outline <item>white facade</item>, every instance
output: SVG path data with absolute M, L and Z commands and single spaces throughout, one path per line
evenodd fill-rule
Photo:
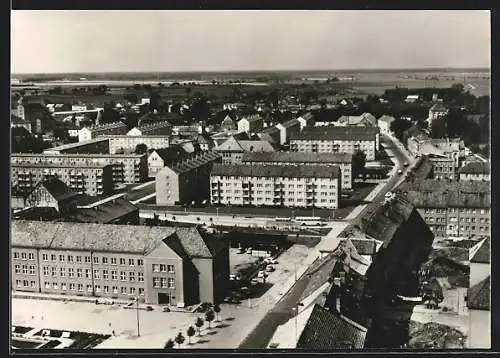
M 353 154 L 358 150 L 363 151 L 366 155 L 366 160 L 369 161 L 375 160 L 375 155 L 377 147 L 377 140 L 323 140 L 301 139 L 292 139 L 290 142 L 290 147 L 291 151 L 304 152 L 331 153 L 346 153 Z
M 296 178 L 274 177 L 242 177 L 211 175 L 211 200 L 212 204 L 220 204 L 268 206 L 304 207 L 311 207 L 324 208 L 337 209 L 339 204 L 340 187 L 338 178 Z

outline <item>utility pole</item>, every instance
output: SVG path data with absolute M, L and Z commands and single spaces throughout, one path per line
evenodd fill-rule
M 137 335 L 139 338 L 140 334 L 140 330 L 139 315 L 139 299 L 137 295 L 136 297 L 136 311 L 137 327 Z

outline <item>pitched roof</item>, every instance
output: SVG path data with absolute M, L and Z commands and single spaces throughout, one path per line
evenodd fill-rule
M 289 128 L 295 126 L 300 126 L 300 122 L 296 119 L 293 119 L 286 121 L 282 123 L 279 124 L 285 128 Z
M 26 221 L 21 220 L 12 222 L 12 246 L 76 250 L 88 250 L 145 254 L 149 252 L 157 246 L 159 242 L 163 241 L 170 246 L 170 239 L 174 233 L 185 253 L 191 257 L 212 257 L 224 247 L 224 243 L 218 243 L 205 232 L 196 227 L 152 227 L 146 226 L 79 223 Z M 171 247 L 176 247 L 174 242 Z
M 344 153 L 319 153 L 297 152 L 251 152 L 249 153 L 244 153 L 242 160 L 244 162 L 272 162 L 295 163 L 352 163 L 352 154 Z
M 490 287 L 491 276 L 489 276 L 472 287 L 468 289 L 467 298 L 467 306 L 469 309 L 484 310 L 490 310 L 490 303 L 491 285 Z
M 249 152 L 274 152 L 274 148 L 273 147 L 268 141 L 262 140 L 250 140 L 246 141 L 240 141 L 239 143 L 243 150 Z
M 243 151 L 243 149 L 241 145 L 239 143 L 234 137 L 231 137 L 217 147 L 217 151 Z
M 297 343 L 297 348 L 306 349 L 323 349 L 346 348 L 363 348 L 367 331 L 366 328 L 342 316 L 335 314 L 316 304 L 313 309 L 308 321 Z
M 122 198 L 118 198 L 116 199 L 107 201 L 97 205 L 92 208 L 79 208 L 74 212 L 66 215 L 67 220 L 72 222 L 89 223 L 102 223 L 104 224 L 111 223 L 115 220 L 132 213 L 138 211 L 138 208 L 128 201 Z
M 154 150 L 162 159 L 166 165 L 176 162 L 181 159 L 182 159 L 189 155 L 182 147 L 183 146 L 172 146 L 168 148 L 163 148 Z
M 430 108 L 431 111 L 438 112 L 446 112 L 447 110 L 447 108 L 440 102 L 436 103 Z
M 478 162 L 471 162 L 465 165 L 458 170 L 458 173 L 465 174 L 490 174 L 490 163 L 477 161 Z
M 301 133 L 292 133 L 290 139 L 294 140 L 371 140 L 375 141 L 376 135 L 379 131 L 377 127 L 350 127 L 328 126 L 326 127 L 315 127 L 305 128 Z
M 263 134 L 267 134 L 271 135 L 272 134 L 276 134 L 280 133 L 280 129 L 275 126 L 271 126 L 264 129 L 259 133 Z
M 194 169 L 212 162 L 219 160 L 222 157 L 217 153 L 212 151 L 208 151 L 201 154 L 189 157 L 173 165 L 168 165 L 169 168 L 178 174 L 190 171 Z
M 227 164 L 215 164 L 212 169 L 211 176 L 243 176 L 266 177 L 277 177 L 300 178 L 340 178 L 340 170 L 338 166 L 324 166 L 320 165 L 302 166 L 261 165 L 253 165 L 235 164 L 231 165 Z
M 485 239 L 480 243 L 479 247 L 470 260 L 471 263 L 485 263 L 489 264 L 490 263 L 490 259 L 491 247 L 490 239 L 489 237 Z
M 76 197 L 80 194 L 71 189 L 63 182 L 58 179 L 53 178 L 43 181 L 41 184 L 54 198 L 57 201 L 61 201 L 69 198 Z
M 385 115 L 381 116 L 378 120 L 378 121 L 383 122 L 391 123 L 396 119 L 392 116 Z

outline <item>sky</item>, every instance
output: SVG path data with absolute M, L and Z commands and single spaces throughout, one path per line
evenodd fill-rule
M 11 11 L 11 73 L 186 71 L 330 70 L 352 69 L 457 68 L 490 67 L 490 15 L 488 11 L 401 11 L 127 11 Z

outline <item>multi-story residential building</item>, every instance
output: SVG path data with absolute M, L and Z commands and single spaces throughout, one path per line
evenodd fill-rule
M 313 114 L 309 112 L 306 113 L 298 117 L 297 118 L 297 119 L 300 123 L 300 128 L 301 132 L 305 127 L 312 125 L 314 118 Z
M 69 163 L 40 163 L 11 163 L 11 183 L 13 190 L 13 195 L 26 195 L 36 188 L 39 182 L 52 178 L 58 179 L 64 183 L 70 188 L 80 193 L 90 195 L 103 195 L 111 193 L 113 190 L 112 165 L 96 164 L 91 164 L 75 166 Z
M 168 165 L 173 165 L 178 162 L 188 157 L 190 154 L 180 146 L 172 146 L 172 147 L 153 150 L 148 157 L 148 169 L 149 177 L 155 177 L 161 169 Z
M 386 115 L 382 115 L 377 121 L 378 126 L 380 130 L 380 134 L 385 135 L 391 135 L 392 131 L 391 130 L 391 125 L 395 120 L 395 118 L 391 116 Z
M 237 165 L 217 164 L 212 169 L 210 182 L 211 186 L 211 204 L 267 206 L 310 207 L 338 209 L 341 188 L 340 171 L 339 166 L 322 166 L 318 165 L 300 166 L 260 165 L 247 165 L 241 164 Z
M 102 137 L 97 138 L 84 141 L 80 141 L 76 143 L 72 143 L 66 144 L 59 146 L 46 149 L 42 152 L 45 154 L 106 154 L 110 153 L 110 144 L 108 140 Z
M 420 214 L 437 237 L 473 237 L 489 237 L 491 233 L 491 190 L 488 182 L 462 182 L 443 180 L 420 180 L 410 183 L 404 183 L 397 190 L 416 207 Z
M 333 126 L 331 127 L 316 127 L 308 128 L 299 133 L 292 134 L 290 141 L 290 147 L 291 151 L 302 152 L 325 153 L 323 152 L 334 153 L 348 153 L 353 154 L 358 150 L 363 151 L 366 155 L 366 160 L 370 161 L 375 159 L 375 154 L 378 148 L 379 142 L 379 132 L 377 127 L 341 127 Z
M 36 166 L 41 167 L 45 166 L 58 165 L 76 170 L 81 166 L 103 166 L 112 165 L 112 179 L 114 184 L 121 183 L 138 183 L 144 181 L 148 177 L 147 154 L 71 154 L 67 153 L 63 154 L 45 154 L 17 153 L 11 155 L 11 166 L 21 165 L 25 168 L 32 166 Z
M 221 123 L 221 129 L 224 131 L 236 130 L 237 129 L 237 125 L 234 122 L 232 118 L 228 115 L 226 115 L 226 116 Z
M 125 151 L 134 151 L 138 144 L 144 144 L 148 149 L 153 149 L 168 148 L 170 145 L 170 137 L 167 135 L 144 135 L 140 136 L 118 135 L 111 136 L 106 136 L 101 138 L 109 140 L 109 153 L 115 153 Z
M 142 124 L 138 126 L 133 128 L 129 131 L 127 133 L 128 136 L 143 136 L 154 135 L 158 136 L 159 135 L 170 136 L 172 132 L 172 128 L 171 124 L 167 121 L 160 121 L 158 122 L 154 122 Z
M 257 134 L 261 140 L 263 140 L 267 141 L 272 144 L 277 144 L 277 145 L 281 144 L 281 133 L 280 129 L 276 126 L 271 126 L 264 129 L 259 133 Z
M 450 179 L 454 180 L 456 176 L 456 170 L 455 163 L 454 159 L 449 157 L 445 155 L 440 155 L 430 154 L 426 156 L 433 165 L 433 179 Z
M 122 122 L 115 122 L 111 123 L 103 124 L 89 127 L 85 127 L 80 130 L 78 135 L 79 141 L 85 141 L 96 138 L 103 135 L 118 135 L 127 133 L 127 126 Z
M 301 130 L 301 122 L 296 119 L 292 119 L 285 122 L 276 125 L 276 128 L 278 128 L 280 132 L 280 144 L 282 145 L 288 142 L 292 134 L 299 133 Z
M 237 124 L 238 132 L 255 133 L 262 131 L 263 127 L 263 119 L 260 115 L 256 114 L 254 115 L 248 116 L 241 119 L 237 122 Z
M 478 161 L 474 162 L 471 162 L 463 166 L 458 170 L 459 180 L 462 181 L 491 181 L 490 166 L 490 162 L 485 162 Z
M 431 128 L 433 121 L 436 119 L 446 116 L 448 112 L 448 110 L 442 103 L 438 102 L 433 105 L 429 110 L 429 114 L 427 120 L 426 120 L 428 124 L 428 128 Z
M 432 139 L 424 133 L 419 133 L 409 137 L 407 141 L 407 148 L 410 153 L 415 156 L 426 155 L 431 154 L 448 156 L 453 159 L 456 168 L 459 168 L 460 159 L 466 156 L 466 151 L 464 143 L 462 139 L 458 138 L 448 139 L 450 138 Z
M 377 127 L 377 120 L 372 114 L 368 113 L 364 113 L 359 116 L 342 116 L 333 124 L 336 126 L 348 126 L 369 127 Z
M 181 307 L 202 302 L 220 302 L 224 295 L 229 274 L 229 247 L 221 240 L 216 240 L 208 233 L 198 228 L 176 228 L 121 225 L 109 225 L 78 223 L 61 223 L 30 221 L 13 221 L 12 226 L 11 254 L 12 258 L 12 290 L 64 295 L 105 297 L 113 299 L 133 299 L 138 298 L 145 303 L 177 305 Z
M 210 200 L 210 173 L 214 163 L 221 163 L 221 155 L 215 152 L 204 152 L 199 154 L 195 154 L 180 160 L 170 165 L 168 164 L 156 174 L 156 201 L 157 205 L 170 205 L 182 203 L 201 202 Z
M 216 152 L 221 154 L 222 158 L 222 163 L 229 164 L 236 164 L 241 163 L 242 158 L 244 153 L 249 152 L 273 152 L 275 151 L 272 145 L 268 141 L 262 140 L 239 140 L 233 137 L 231 137 L 223 143 L 214 149 Z
M 339 166 L 341 174 L 341 185 L 342 189 L 352 189 L 352 154 L 342 153 L 317 153 L 295 152 L 251 152 L 249 153 L 245 153 L 242 158 L 242 164 L 253 165 L 276 165 L 287 166 L 308 165 Z

